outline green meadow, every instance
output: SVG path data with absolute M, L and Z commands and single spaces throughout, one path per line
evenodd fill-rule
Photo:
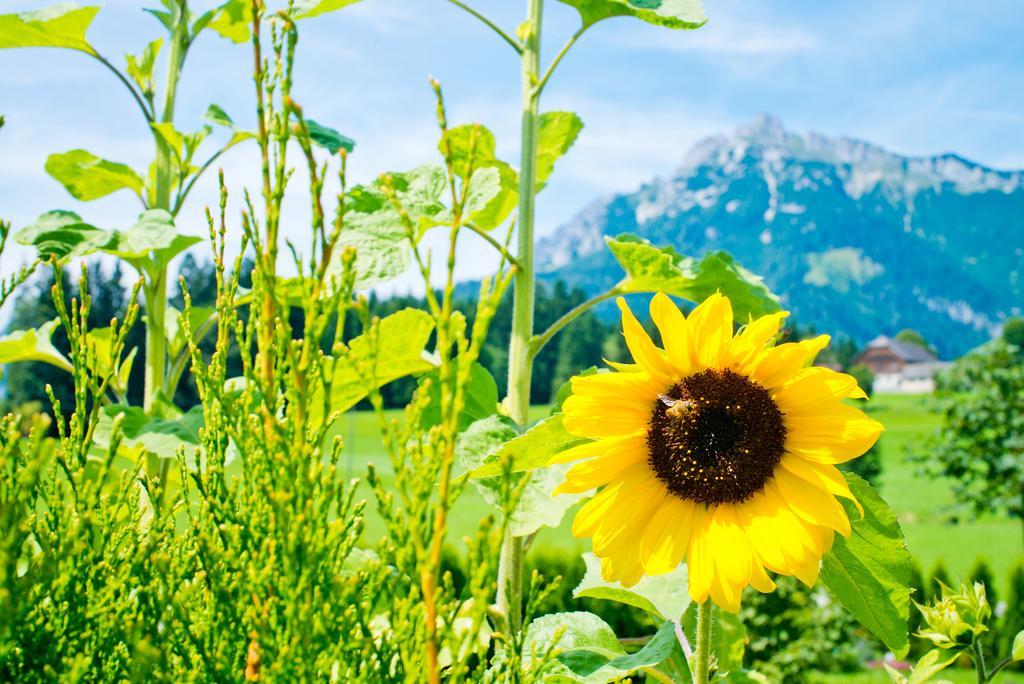
M 954 579 L 965 574 L 979 557 L 985 558 L 993 568 L 997 579 L 997 591 L 1003 590 L 1010 566 L 1024 554 L 1024 534 L 1018 521 L 990 516 L 976 520 L 955 520 L 950 509 L 953 499 L 949 481 L 930 479 L 918 472 L 918 466 L 907 459 L 907 446 L 923 441 L 938 424 L 938 416 L 929 410 L 931 398 L 925 395 L 877 395 L 867 403 L 866 410 L 887 427 L 880 443 L 882 473 L 878 484 L 883 495 L 898 515 L 912 553 L 927 575 L 939 559 L 944 563 Z M 377 419 L 372 412 L 353 411 L 343 417 L 335 428 L 346 440 L 345 466 L 351 477 L 363 478 L 367 464 L 374 463 L 381 473 L 391 473 L 390 466 L 380 442 Z M 456 505 L 451 521 L 451 539 L 453 543 L 472 531 L 489 510 L 474 488 L 470 486 Z M 558 528 L 544 528 L 534 542 L 534 548 L 548 545 L 570 550 L 586 550 L 587 542 L 575 539 L 569 532 L 573 508 Z M 371 503 L 368 507 L 368 539 L 374 539 L 382 528 Z M 547 414 L 548 407 L 533 407 L 535 419 Z M 390 417 L 400 417 L 400 411 L 388 412 Z

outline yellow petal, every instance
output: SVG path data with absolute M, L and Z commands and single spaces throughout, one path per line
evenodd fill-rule
M 692 531 L 687 553 L 689 592 L 693 601 L 700 603 L 706 601 L 710 593 L 714 569 L 713 553 L 708 544 L 708 525 L 712 513 L 702 503 L 695 506 Z
M 693 366 L 692 362 L 693 354 L 689 328 L 684 315 L 668 296 L 660 292 L 655 294 L 651 302 L 650 312 L 652 319 L 658 328 L 670 363 L 679 377 L 684 377 L 690 373 Z
M 600 439 L 583 443 L 560 452 L 548 461 L 549 465 L 572 462 L 606 455 L 619 454 L 624 451 L 638 447 L 646 449 L 646 431 L 639 431 L 635 433 Z
M 719 368 L 722 350 L 731 342 L 733 332 L 733 315 L 730 301 L 717 292 L 697 306 L 687 319 L 698 365 L 704 368 Z
M 680 564 L 688 546 L 692 530 L 695 507 L 693 502 L 681 499 L 673 495 L 668 495 L 657 512 L 652 517 L 643 532 L 640 549 L 641 561 L 647 573 L 651 575 L 663 574 L 672 571 Z
M 643 577 L 643 569 L 640 562 L 639 545 L 639 536 L 625 540 L 623 545 L 612 554 L 602 558 L 601 570 L 603 579 L 607 581 L 617 581 L 627 588 L 636 584 Z
M 777 335 L 782 322 L 790 313 L 785 311 L 766 315 L 752 321 L 735 336 L 730 346 L 734 366 L 744 366 L 757 354 L 764 350 L 765 346 Z
M 868 417 L 858 408 L 836 403 L 815 415 L 807 414 L 785 415 L 784 420 L 786 431 L 786 450 L 814 462 L 830 464 L 842 463 L 861 455 L 873 446 L 884 429 L 881 423 Z
M 594 551 L 597 555 L 604 556 L 614 554 L 619 546 L 634 538 L 638 540 L 642 535 L 642 531 L 660 505 L 667 493 L 663 483 L 654 476 L 653 472 L 649 471 L 647 477 L 638 479 L 624 486 L 617 496 L 618 503 L 610 509 L 593 534 L 592 542 Z
M 636 463 L 647 459 L 647 449 L 628 448 L 600 456 L 577 464 L 568 470 L 563 481 L 552 494 L 571 493 L 579 493 L 602 486 L 613 480 L 618 479 L 625 470 Z
M 831 465 L 814 463 L 792 454 L 788 454 L 783 457 L 780 465 L 795 475 L 815 486 L 828 492 L 834 496 L 840 496 L 853 501 L 863 517 L 864 512 L 862 507 L 850 490 L 846 480 L 837 468 Z
M 644 408 L 638 401 L 627 398 L 604 402 L 589 396 L 574 395 L 567 399 L 563 405 L 563 426 L 570 434 L 593 438 L 618 437 L 645 431 L 657 396 Z
M 848 397 L 856 397 L 863 394 L 853 376 L 837 372 L 827 368 L 811 367 L 802 370 L 789 382 L 782 386 L 773 394 L 773 398 L 785 414 L 813 414 L 821 411 L 822 405 L 833 405 L 838 401 Z
M 677 379 L 672 369 L 663 356 L 661 350 L 656 347 L 642 326 L 632 313 L 623 298 L 619 296 L 617 303 L 622 313 L 622 325 L 626 343 L 635 362 L 641 366 L 645 372 L 666 386 L 671 386 Z
M 730 596 L 733 592 L 738 596 L 749 582 L 753 558 L 744 532 L 738 521 L 735 505 L 723 504 L 717 507 L 709 526 L 710 545 L 714 550 L 714 557 L 717 574 L 725 590 Z
M 762 593 L 769 593 L 775 589 L 776 585 L 772 579 L 767 574 L 761 564 L 755 560 L 752 565 L 751 572 L 751 585 L 758 591 Z
M 774 474 L 774 479 L 779 486 L 779 490 L 789 506 L 799 517 L 813 524 L 827 526 L 847 536 L 851 531 L 849 519 L 840 503 L 829 493 L 797 477 L 784 468 L 777 468 Z

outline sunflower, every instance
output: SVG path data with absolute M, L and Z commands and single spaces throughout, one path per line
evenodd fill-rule
M 564 403 L 564 425 L 569 433 L 594 440 L 560 453 L 553 462 L 576 462 L 555 493 L 576 493 L 603 488 L 577 512 L 572 529 L 576 537 L 591 537 L 605 580 L 632 586 L 643 576 L 669 573 L 685 559 L 688 565 L 689 593 L 695 602 L 709 599 L 733 613 L 739 609 L 741 592 L 748 584 L 765 593 L 775 586 L 767 571 L 796 577 L 810 586 L 816 581 L 821 557 L 830 549 L 836 531 L 848 537 L 852 527 L 838 496 L 857 502 L 836 465 L 862 455 L 875 443 L 883 427 L 843 399 L 866 397 L 853 377 L 811 364 L 828 342 L 828 336 L 775 345 L 784 311 L 751 321 L 734 335 L 732 303 L 719 293 L 711 296 L 686 317 L 664 293 L 654 296 L 649 309 L 666 348 L 656 346 L 621 298 L 623 334 L 635 364 L 610 364 L 616 371 L 573 378 L 571 395 Z

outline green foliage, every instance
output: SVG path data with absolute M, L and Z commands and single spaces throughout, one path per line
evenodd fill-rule
M 954 482 L 953 492 L 958 502 L 977 514 L 1000 513 L 1024 520 L 1024 461 L 1021 457 L 1024 452 L 1024 358 L 1000 338 L 959 360 L 939 381 L 939 409 L 942 415 L 942 424 L 936 435 L 914 451 L 914 456 L 931 476 L 951 478 Z
M 995 648 L 996 652 L 1005 653 L 1013 650 L 1017 636 L 1024 628 L 1024 561 L 1017 563 L 1011 570 L 1008 584 L 1009 588 L 1005 603 L 1006 608 L 999 625 L 998 638 Z
M 740 615 L 747 630 L 748 637 L 743 661 L 747 668 L 763 674 L 771 681 L 799 684 L 808 681 L 814 672 L 848 672 L 860 669 L 870 653 L 868 644 L 857 633 L 857 623 L 840 605 L 824 596 L 820 589 L 808 589 L 793 577 L 779 576 L 774 578 L 777 586 L 773 592 L 764 595 L 751 589 L 745 593 Z
M 858 386 L 870 397 L 873 393 L 874 373 L 866 366 L 861 364 L 857 364 L 845 369 L 846 373 L 853 376 L 857 381 Z
M 59 154 L 52 154 L 47 160 L 45 168 L 48 174 L 63 185 L 70 195 L 82 201 L 91 201 L 105 196 L 122 189 L 129 189 L 141 197 L 144 185 L 142 178 L 127 165 L 102 159 L 85 150 L 77 149 Z
M 539 124 L 538 156 L 536 174 L 536 183 L 538 191 L 544 187 L 554 168 L 555 162 L 571 148 L 583 127 L 583 122 L 574 112 L 554 111 L 541 114 Z
M 605 238 L 609 248 L 626 273 L 626 277 L 615 287 L 615 291 L 623 293 L 660 291 L 698 303 L 717 291 L 729 297 L 737 320 L 745 321 L 748 316 L 756 317 L 779 310 L 778 298 L 770 292 L 761 279 L 740 266 L 726 252 L 710 252 L 700 260 L 681 255 L 670 247 L 657 247 L 636 235 L 623 234 L 613 238 Z
M 306 124 L 312 141 L 332 154 L 336 154 L 343 149 L 349 153 L 353 152 L 355 148 L 355 141 L 341 134 L 334 129 L 322 125 L 310 119 L 306 119 Z
M 529 471 L 544 467 L 556 454 L 584 441 L 580 438 L 567 432 L 562 423 L 562 413 L 555 413 L 532 427 L 525 433 L 520 436 L 515 435 L 499 444 L 497 449 L 487 455 L 471 473 L 473 478 L 492 477 L 500 474 L 506 469 L 513 473 Z
M 646 22 L 674 29 L 694 29 L 703 25 L 707 20 L 699 0 L 559 0 L 579 10 L 583 26 L 587 27 L 601 20 L 618 16 L 631 16 Z
M 852 533 L 848 539 L 837 534 L 832 549 L 822 558 L 821 579 L 832 594 L 868 629 L 898 655 L 905 654 L 909 646 L 907 636 L 912 575 L 912 561 L 896 516 L 870 485 L 855 475 L 845 474 L 851 490 L 864 509 L 863 518 L 848 500 L 842 500 L 852 523 Z
M 51 340 L 54 327 L 58 324 L 58 320 L 54 319 L 45 323 L 36 329 L 16 331 L 0 338 L 0 364 L 29 361 L 40 361 L 50 364 L 67 371 L 71 371 L 71 364 L 67 359 L 53 344 Z
M 85 34 L 100 8 L 96 6 L 79 7 L 71 3 L 61 2 L 39 10 L 13 14 L 0 15 L 0 48 L 39 47 L 55 47 L 73 49 L 95 55 L 95 51 L 86 39 Z
M 600 560 L 590 552 L 582 556 L 586 566 L 586 574 L 573 592 L 573 598 L 603 599 L 635 607 L 650 614 L 659 621 L 679 621 L 692 603 L 687 590 L 688 585 L 686 567 L 682 565 L 672 572 L 664 575 L 642 578 L 634 587 L 626 588 L 617 583 L 609 583 L 601 577 Z
M 1016 347 L 1020 350 L 1024 349 L 1024 318 L 1020 317 L 1014 317 L 1007 320 L 1003 325 L 1002 337 L 1005 342 Z
M 927 342 L 923 335 L 917 329 L 901 329 L 895 336 L 896 340 L 916 345 L 933 353 L 936 352 L 935 347 Z

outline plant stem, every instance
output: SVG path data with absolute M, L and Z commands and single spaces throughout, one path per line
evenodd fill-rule
M 531 357 L 535 357 L 544 346 L 562 329 L 575 319 L 596 305 L 606 300 L 621 294 L 618 290 L 613 288 L 612 290 L 599 294 L 573 308 L 558 319 L 542 333 L 533 337 L 530 348 Z
M 694 684 L 705 684 L 709 683 L 711 649 L 710 645 L 712 626 L 712 604 L 709 599 L 698 605 L 697 615 L 696 654 L 693 666 L 693 678 Z
M 538 74 L 543 0 L 527 0 L 527 17 L 521 55 L 521 70 L 522 108 L 520 173 L 519 180 L 517 252 L 518 269 L 514 286 L 513 318 L 509 354 L 508 403 L 511 418 L 521 427 L 525 427 L 528 419 L 532 369 L 530 346 L 533 330 L 535 298 L 535 278 L 533 262 L 534 243 L 535 180 L 537 160 L 539 94 L 536 89 Z M 506 533 L 501 552 L 498 581 L 497 608 L 507 617 L 511 631 L 518 631 L 522 620 L 522 577 L 525 540 Z
M 156 398 L 165 386 L 166 346 L 164 325 L 167 297 L 167 265 L 154 264 L 145 292 L 146 318 L 146 363 L 144 401 L 144 410 L 150 410 Z M 187 0 L 182 0 L 175 17 L 176 21 L 172 33 L 167 65 L 167 74 L 161 122 L 173 122 L 177 87 L 187 48 L 188 30 Z M 171 191 L 173 183 L 171 164 L 172 152 L 161 136 L 154 134 L 157 155 L 155 169 L 153 207 L 171 211 Z
M 483 23 L 497 34 L 515 50 L 521 54 L 524 49 L 514 38 L 507 33 L 499 26 L 480 12 L 469 6 L 460 0 L 449 0 L 447 1 L 465 11 Z

